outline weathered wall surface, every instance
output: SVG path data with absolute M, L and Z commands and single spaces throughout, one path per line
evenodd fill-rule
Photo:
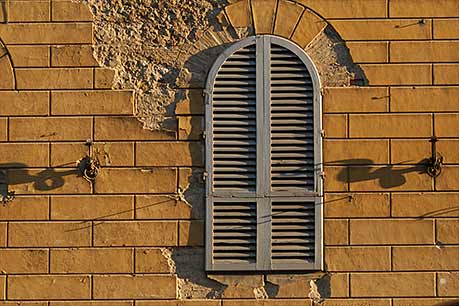
M 0 167 L 6 169 L 10 190 L 16 191 L 16 198 L 0 207 L 0 299 L 4 305 L 53 306 L 85 305 L 144 306 L 222 306 L 371 305 L 390 306 L 435 305 L 459 298 L 459 52 L 459 3 L 455 0 L 289 0 L 101 1 L 89 0 L 82 4 L 64 0 L 21 1 L 0 1 L 0 149 Z M 287 37 L 303 47 L 317 65 L 323 86 L 325 183 L 325 272 L 302 275 L 206 275 L 203 266 L 203 220 L 202 151 L 203 88 L 208 67 L 228 44 L 255 33 L 267 33 Z M 435 179 L 423 174 L 425 159 L 430 156 L 429 138 L 435 133 L 439 138 L 438 149 L 445 161 L 441 175 Z M 99 159 L 102 167 L 94 185 L 83 179 L 75 164 L 89 153 L 86 141 L 91 139 L 93 155 Z

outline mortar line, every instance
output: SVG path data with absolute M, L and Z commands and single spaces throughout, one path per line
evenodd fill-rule
M 7 127 L 6 132 L 6 138 L 8 143 L 10 140 L 10 117 L 6 117 L 6 122 L 7 124 L 6 129 Z
M 390 18 L 390 1 L 392 0 L 387 0 L 386 3 L 386 10 L 387 18 Z
M 290 36 L 289 37 L 290 41 L 293 36 L 295 32 L 296 31 L 299 24 L 302 18 L 306 11 L 306 8 L 303 8 L 303 10 L 298 20 L 295 25 L 293 30 Z
M 434 275 L 434 280 L 435 286 L 434 284 L 435 290 L 435 297 L 436 297 L 440 296 L 438 294 L 438 272 L 435 272 Z
M 52 248 L 48 247 L 48 268 L 47 270 L 49 275 L 51 272 L 51 249 Z
M 133 265 L 132 270 L 135 275 L 137 273 L 136 264 L 136 247 L 132 247 L 131 252 L 132 250 Z

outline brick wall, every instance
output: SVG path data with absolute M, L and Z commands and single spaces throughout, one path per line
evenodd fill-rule
M 175 300 L 181 287 L 164 248 L 189 247 L 201 248 L 203 244 L 203 214 L 195 210 L 203 205 L 198 176 L 203 167 L 201 139 L 202 90 L 183 88 L 184 98 L 177 105 L 173 131 L 147 131 L 133 114 L 133 98 L 131 90 L 111 90 L 114 71 L 99 66 L 92 54 L 92 16 L 86 5 L 67 1 L 10 1 L 0 1 L 0 38 L 3 44 L 0 63 L 0 167 L 6 168 L 10 189 L 16 192 L 16 199 L 0 207 L 0 299 L 5 305 L 50 306 L 88 305 L 109 306 L 236 306 L 288 306 L 311 305 L 309 275 L 275 275 L 240 278 L 222 277 L 227 287 L 217 300 Z M 459 42 L 459 1 L 453 0 L 300 0 L 296 3 L 284 0 L 241 0 L 229 5 L 221 15 L 235 28 L 253 25 L 257 33 L 272 33 L 290 38 L 304 47 L 328 24 L 338 32 L 368 80 L 367 87 L 323 88 L 325 181 L 324 232 L 326 274 L 317 282 L 325 305 L 359 305 L 398 306 L 431 305 L 459 298 Z M 93 186 L 83 179 L 75 169 L 76 161 L 88 154 L 87 139 L 94 140 L 94 149 L 103 167 Z M 440 138 L 438 149 L 444 157 L 445 164 L 441 175 L 434 179 L 424 173 L 421 161 L 430 156 L 429 138 L 435 133 Z M 254 300 L 259 282 L 266 291 L 270 284 L 276 287 L 270 299 Z M 181 194 L 190 184 L 196 190 L 192 208 L 182 200 Z

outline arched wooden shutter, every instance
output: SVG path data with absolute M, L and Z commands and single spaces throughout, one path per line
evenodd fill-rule
M 320 85 L 315 68 L 303 50 L 285 39 L 266 35 L 248 38 L 232 46 L 218 58 L 209 75 L 206 91 L 207 95 L 206 104 L 206 201 L 207 209 L 206 266 L 208 270 L 268 271 L 273 270 L 304 270 L 321 269 L 322 263 L 321 154 L 321 134 Z

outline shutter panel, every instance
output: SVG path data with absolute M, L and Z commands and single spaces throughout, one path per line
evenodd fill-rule
M 311 76 L 306 66 L 298 56 L 286 48 L 276 44 L 271 44 L 270 77 L 270 127 L 271 133 L 270 137 L 271 145 L 271 191 L 291 191 L 314 192 L 315 173 L 314 164 L 314 90 Z
M 212 146 L 213 158 L 213 192 L 243 192 L 256 192 L 256 78 L 256 45 L 252 44 L 237 51 L 228 58 L 218 71 L 213 88 L 213 109 L 212 116 L 213 142 Z
M 206 270 L 222 271 L 235 270 L 245 271 L 298 270 L 317 269 L 321 267 L 321 200 L 319 196 L 321 184 L 317 174 L 321 170 L 320 139 L 320 100 L 317 93 L 319 86 L 317 76 L 310 73 L 315 70 L 302 50 L 284 39 L 266 35 L 249 38 L 233 45 L 218 59 L 210 73 L 207 85 L 208 98 L 206 108 L 206 166 L 208 177 L 206 183 L 207 227 L 206 242 Z

